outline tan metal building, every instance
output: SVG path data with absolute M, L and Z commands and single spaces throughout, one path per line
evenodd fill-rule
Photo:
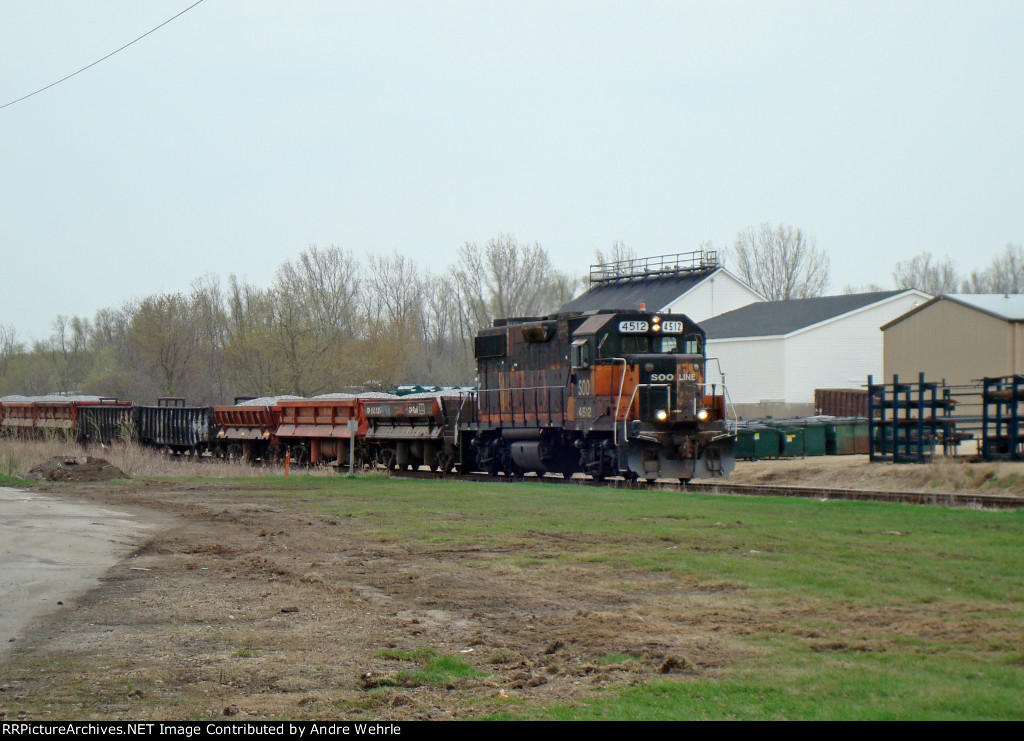
M 884 379 L 875 378 L 876 382 L 891 382 L 894 374 L 898 374 L 901 381 L 915 382 L 923 371 L 928 382 L 945 380 L 951 386 L 972 384 L 983 378 L 1024 373 L 1024 295 L 982 294 L 957 294 L 938 296 L 882 326 Z

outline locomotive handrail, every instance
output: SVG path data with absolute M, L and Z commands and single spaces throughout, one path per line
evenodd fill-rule
M 616 409 L 613 421 L 613 440 L 615 445 L 618 445 L 617 433 L 618 427 L 618 417 L 625 377 L 628 366 L 626 359 L 623 358 L 611 357 L 613 368 L 616 362 L 622 362 L 623 368 L 620 378 L 619 390 L 616 399 Z

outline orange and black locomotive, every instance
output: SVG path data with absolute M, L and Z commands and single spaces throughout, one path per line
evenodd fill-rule
M 685 315 L 607 310 L 540 317 L 499 320 L 476 336 L 475 353 L 478 364 L 478 389 L 475 420 L 462 423 L 460 433 L 464 441 L 462 467 L 514 475 L 526 472 L 586 473 L 599 480 L 608 477 L 685 480 L 728 475 L 734 466 L 733 437 L 725 423 L 724 391 L 705 384 L 705 333 Z

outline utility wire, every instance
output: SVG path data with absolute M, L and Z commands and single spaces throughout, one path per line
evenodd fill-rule
M 100 63 L 132 45 L 161 28 L 203 2 L 205 0 L 198 0 L 180 12 L 137 38 L 103 57 L 80 69 L 46 86 L 13 101 L 0 105 L 0 110 L 29 98 L 61 83 Z

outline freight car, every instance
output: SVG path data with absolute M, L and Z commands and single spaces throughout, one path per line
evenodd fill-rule
M 345 393 L 322 395 L 308 399 L 285 400 L 280 402 L 282 417 L 276 435 L 282 447 L 289 452 L 292 462 L 299 464 L 309 463 L 316 464 L 332 462 L 339 466 L 348 462 L 350 454 L 350 447 L 367 430 L 359 395 Z
M 159 399 L 157 406 L 138 406 L 134 408 L 138 440 L 141 444 L 161 449 L 168 454 L 200 456 L 211 450 L 216 438 L 214 408 L 187 406 L 185 399 L 180 398 L 164 397 Z
M 283 453 L 277 434 L 282 418 L 281 401 L 301 399 L 295 396 L 260 397 L 236 397 L 234 405 L 214 407 L 214 416 L 217 446 L 215 451 L 219 456 L 234 459 L 244 459 L 250 462 L 268 462 L 278 460 Z
M 133 426 L 131 402 L 123 402 L 115 399 L 92 396 L 50 396 L 26 397 L 8 396 L 0 400 L 0 430 L 7 436 L 25 438 L 53 438 L 76 439 L 83 444 L 94 443 L 107 444 L 116 439 L 129 439 L 132 433 Z
M 734 468 L 734 435 L 726 428 L 722 391 L 705 385 L 705 333 L 685 315 L 607 310 L 542 317 L 503 319 L 479 333 L 475 341 L 479 386 L 474 420 L 460 424 L 460 467 L 515 476 L 525 472 L 585 473 L 599 480 L 612 476 L 651 480 L 725 476 Z
M 467 460 L 459 449 L 459 429 L 467 429 L 475 419 L 476 395 L 472 391 L 451 389 L 446 391 L 416 393 L 394 398 L 361 399 L 362 415 L 366 421 L 366 431 L 362 438 L 361 458 L 372 467 L 397 468 L 418 468 L 425 465 L 444 473 L 450 473 L 458 464 L 465 469 Z M 472 451 L 468 451 L 468 458 L 472 460 Z

